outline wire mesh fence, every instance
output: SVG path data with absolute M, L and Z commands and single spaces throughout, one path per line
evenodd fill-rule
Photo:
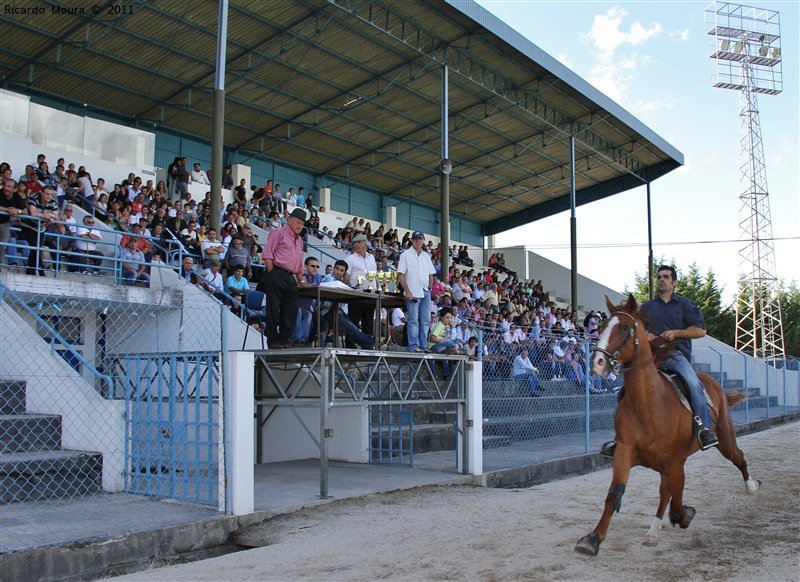
M 178 524 L 217 514 L 224 505 L 222 428 L 221 329 L 226 307 L 185 283 L 153 288 L 103 284 L 91 276 L 88 283 L 77 278 L 47 279 L 47 285 L 21 292 L 0 283 L 0 410 L 0 517 L 2 528 L 0 552 L 6 553 L 57 544 L 85 542 Z
M 520 333 L 515 341 L 510 334 L 483 331 L 483 399 L 484 471 L 507 469 L 598 451 L 602 443 L 614 437 L 614 416 L 624 377 L 620 375 L 603 379 L 590 373 L 587 363 L 594 343 L 579 337 L 543 338 L 533 339 Z M 746 392 L 749 398 L 732 408 L 734 423 L 739 424 L 800 411 L 800 372 L 778 362 L 763 363 L 733 350 L 695 349 L 693 357 L 695 369 L 718 380 L 725 390 Z

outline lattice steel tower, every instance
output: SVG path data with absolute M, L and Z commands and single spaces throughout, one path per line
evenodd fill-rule
M 776 95 L 782 91 L 782 83 L 779 12 L 735 4 L 716 2 L 705 9 L 705 18 L 713 87 L 740 91 L 740 176 L 741 192 L 739 196 L 740 246 L 740 261 L 736 308 L 736 348 L 759 358 L 781 358 L 785 356 L 779 298 L 779 282 L 776 269 L 764 154 L 757 99 L 757 93 Z

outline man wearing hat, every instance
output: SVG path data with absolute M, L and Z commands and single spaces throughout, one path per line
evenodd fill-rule
M 370 283 L 367 278 L 367 272 L 376 272 L 377 268 L 374 256 L 367 252 L 367 239 L 365 235 L 359 234 L 352 239 L 353 251 L 345 259 L 348 265 L 347 271 L 349 275 L 350 284 L 358 289 L 367 290 Z M 365 333 L 373 335 L 375 311 L 375 306 L 350 304 L 348 308 L 348 315 L 355 325 Z
M 404 292 L 407 310 L 407 321 L 406 325 L 410 352 L 424 352 L 428 344 L 428 335 L 430 326 L 431 294 L 430 290 L 436 271 L 429 254 L 422 250 L 425 238 L 422 232 L 416 230 L 412 235 L 411 247 L 400 255 L 397 269 L 398 275 L 398 283 Z
M 270 348 L 277 349 L 289 347 L 297 318 L 299 300 L 298 285 L 303 284 L 303 240 L 300 235 L 305 223 L 306 215 L 305 211 L 296 207 L 288 216 L 287 224 L 276 229 L 271 232 L 263 248 L 262 255 L 265 272 L 257 287 L 259 291 L 265 292 L 267 297 L 266 334 Z

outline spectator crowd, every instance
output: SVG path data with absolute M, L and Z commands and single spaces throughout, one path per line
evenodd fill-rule
M 465 244 L 443 249 L 417 232 L 404 234 L 355 216 L 335 233 L 319 222 L 325 212 L 302 187 L 286 189 L 269 179 L 263 187 L 248 186 L 244 179 L 234 186 L 229 167 L 222 174 L 223 187 L 233 190 L 233 202 L 221 209 L 219 232 L 211 226 L 210 190 L 201 201 L 192 200 L 188 183 L 210 184 L 211 175 L 196 162 L 190 169 L 187 158 L 178 156 L 168 168 L 166 181 L 154 182 L 132 173 L 111 188 L 102 177 L 94 178 L 87 169 L 58 159 L 52 172 L 45 155 L 40 155 L 17 178 L 8 163 L 0 164 L 3 181 L 0 209 L 0 266 L 25 262 L 27 274 L 45 275 L 43 248 L 52 254 L 64 253 L 67 271 L 99 275 L 103 257 L 98 225 L 123 233 L 118 254 L 122 263 L 122 283 L 149 285 L 151 262 L 168 260 L 176 247 L 184 250 L 180 276 L 219 298 L 241 314 L 245 293 L 269 279 L 273 251 L 262 246 L 252 226 L 271 231 L 298 224 L 297 235 L 306 245 L 310 237 L 347 253 L 347 260 L 323 266 L 316 259 L 301 257 L 294 275 L 299 286 L 333 282 L 365 291 L 367 271 L 406 271 L 408 261 L 400 261 L 404 253 L 425 254 L 431 265 L 430 278 L 421 283 L 426 292 L 425 313 L 412 313 L 426 334 L 422 339 L 408 338 L 408 308 L 396 308 L 380 314 L 381 329 L 373 329 L 374 312 L 357 305 L 334 314 L 329 307 L 309 300 L 296 301 L 294 326 L 283 321 L 282 343 L 292 347 L 328 342 L 335 316 L 349 346 L 370 347 L 379 343 L 386 349 L 408 349 L 479 357 L 477 334 L 482 331 L 481 355 L 488 378 L 513 378 L 527 382 L 533 395 L 540 393 L 542 378 L 583 382 L 585 366 L 581 341 L 596 339 L 606 314 L 591 312 L 581 321 L 576 312 L 555 305 L 541 280 L 523 280 L 507 265 L 503 253 L 492 253 L 485 267 L 478 267 Z M 72 216 L 77 205 L 89 213 L 79 225 Z M 316 310 L 325 310 L 321 329 L 316 329 Z M 442 252 L 448 252 L 450 267 L 442 273 Z M 268 284 L 260 287 L 269 295 Z

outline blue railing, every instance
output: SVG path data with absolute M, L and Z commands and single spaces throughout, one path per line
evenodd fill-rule
M 0 281 L 0 302 L 7 301 L 11 304 L 18 306 L 21 311 L 27 312 L 46 333 L 49 340 L 51 354 L 55 354 L 57 345 L 70 355 L 71 359 L 81 364 L 83 369 L 96 378 L 95 387 L 104 398 L 112 397 L 114 393 L 114 381 L 113 377 L 100 371 L 67 341 L 57 331 L 46 319 L 42 317 L 16 293 L 10 289 Z

